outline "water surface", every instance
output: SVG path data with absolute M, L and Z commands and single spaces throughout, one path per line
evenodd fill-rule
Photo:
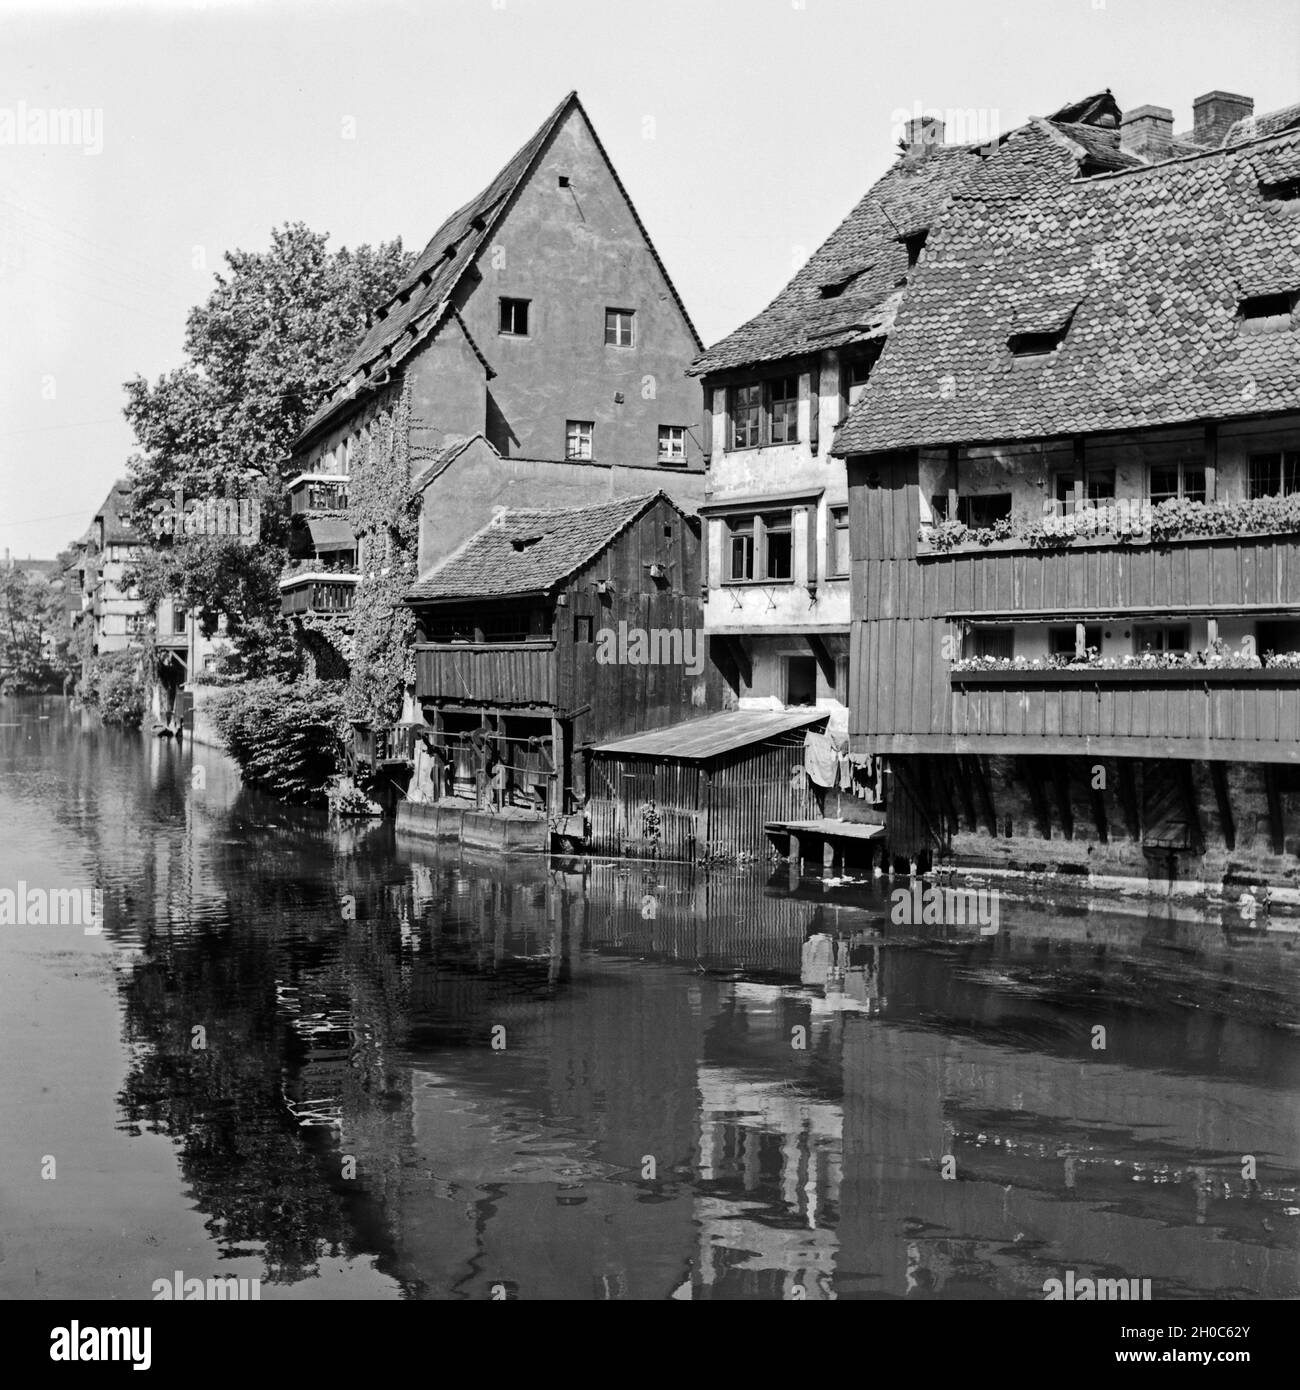
M 229 1275 L 261 1279 L 261 1298 L 1042 1298 L 1044 1281 L 1065 1275 L 1151 1279 L 1155 1298 L 1297 1296 L 1299 1015 L 1297 938 L 1278 924 L 1063 896 L 1001 898 L 998 930 L 892 925 L 887 883 L 787 886 L 784 868 L 703 869 L 643 862 L 495 859 L 399 838 L 382 823 L 340 825 L 242 789 L 232 765 L 215 750 L 87 727 L 60 700 L 0 700 L 0 887 L 103 888 L 105 927 L 0 926 L 0 1295 L 150 1299 L 156 1279 Z M 804 941 L 820 932 L 835 942 L 842 975 L 805 981 Z

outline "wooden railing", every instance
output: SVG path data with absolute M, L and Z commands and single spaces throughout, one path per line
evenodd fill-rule
M 554 706 L 557 696 L 554 641 L 514 643 L 417 643 L 417 693 L 420 698 L 456 702 Z
M 1128 753 L 1134 756 L 1237 759 L 1265 762 L 1300 762 L 1300 671 L 1285 669 L 1225 669 L 1111 670 L 1079 668 L 1056 671 L 1007 671 L 953 672 L 950 737 L 967 751 Z
M 354 604 L 357 580 L 353 578 L 349 581 L 312 580 L 281 591 L 281 615 L 286 616 L 308 612 L 321 613 L 344 613 L 350 611 Z

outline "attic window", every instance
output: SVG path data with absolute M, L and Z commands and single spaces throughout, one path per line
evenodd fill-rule
M 843 277 L 820 285 L 820 294 L 823 299 L 838 297 L 862 275 L 868 267 L 863 267 Z
M 1276 201 L 1292 201 L 1300 199 L 1300 177 L 1261 181 L 1260 186 L 1261 195 L 1267 200 Z
M 470 225 L 473 231 L 480 233 L 486 229 L 486 220 L 481 216 L 475 216 L 472 220 Z
M 1244 297 L 1239 301 L 1238 311 L 1243 327 L 1256 332 L 1278 331 L 1292 327 L 1294 309 L 1300 294 L 1294 290 Z
M 1039 358 L 1049 355 L 1059 347 L 1066 334 L 1066 328 L 1054 331 L 1018 333 L 1011 335 L 1008 339 L 1008 346 L 1015 358 Z
M 568 188 L 570 185 L 570 177 L 566 174 L 559 174 L 557 179 L 559 188 Z
M 908 264 L 909 270 L 915 267 L 924 248 L 928 237 L 928 228 L 919 230 L 900 238 L 907 250 Z
M 527 534 L 517 535 L 511 538 L 511 544 L 516 552 L 522 552 L 543 539 L 542 533 Z

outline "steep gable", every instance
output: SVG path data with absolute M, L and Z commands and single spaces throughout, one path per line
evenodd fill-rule
M 450 216 L 434 233 L 403 284 L 387 302 L 375 308 L 371 322 L 328 397 L 302 431 L 294 447 L 302 448 L 328 425 L 349 413 L 372 385 L 386 381 L 393 370 L 408 361 L 451 318 L 458 315 L 477 287 L 495 266 L 504 227 L 560 133 L 580 123 L 632 221 L 696 350 L 702 345 L 678 292 L 575 91 L 569 93 L 482 192 Z M 492 362 L 479 343 L 489 341 L 489 331 L 483 323 L 476 324 L 477 336 L 463 318 L 459 323 L 490 378 L 493 374 Z

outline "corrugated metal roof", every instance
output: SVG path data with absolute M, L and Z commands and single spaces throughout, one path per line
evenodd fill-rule
M 703 760 L 828 719 L 827 710 L 807 709 L 769 711 L 733 710 L 702 717 L 671 726 L 598 745 L 592 750 L 598 754 Z

